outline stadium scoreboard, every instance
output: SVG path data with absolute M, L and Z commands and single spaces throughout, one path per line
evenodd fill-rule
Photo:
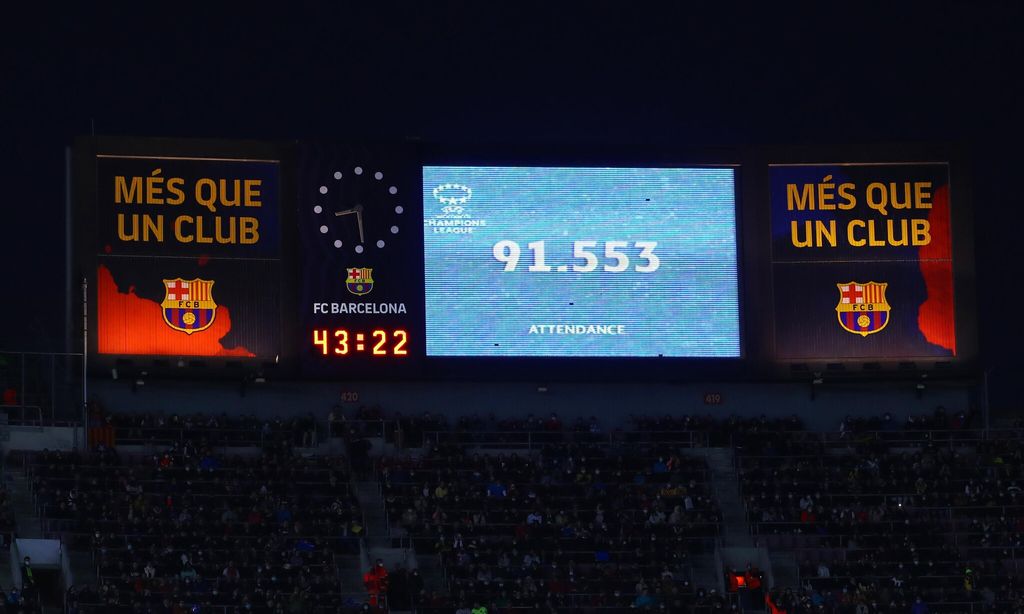
M 950 157 L 924 163 L 861 157 L 841 162 L 806 163 L 782 154 L 644 159 L 611 155 L 564 159 L 518 157 L 514 164 L 478 156 L 448 157 L 415 145 L 286 144 L 104 139 L 84 139 L 75 151 L 76 260 L 91 283 L 92 349 L 103 359 L 193 359 L 271 362 L 296 377 L 416 378 L 457 370 L 464 376 L 507 374 L 546 379 L 575 371 L 630 374 L 762 369 L 799 361 L 960 361 L 974 353 L 970 301 L 956 301 L 961 248 L 970 236 L 954 236 L 955 215 Z
M 422 172 L 427 356 L 591 357 L 740 357 L 734 170 L 730 168 L 642 168 L 425 166 Z

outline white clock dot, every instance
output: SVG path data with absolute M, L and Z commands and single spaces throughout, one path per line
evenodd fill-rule
M 363 253 L 364 249 L 362 245 L 357 245 L 355 248 L 355 252 L 360 254 Z
M 320 186 L 319 190 L 320 194 L 325 194 L 329 191 L 328 190 L 327 186 L 323 185 L 324 186 Z
M 385 242 L 383 240 L 379 240 L 375 243 L 378 248 L 382 248 L 385 246 Z
M 374 173 L 374 178 L 377 180 L 382 180 L 383 178 L 383 173 L 379 171 L 378 171 Z
M 363 172 L 363 168 L 360 166 L 356 166 L 354 169 L 354 173 L 357 175 L 361 175 Z
M 340 180 L 342 177 L 343 176 L 341 171 L 336 171 L 333 173 L 333 177 L 337 180 Z
M 397 194 L 398 190 L 396 186 L 391 186 L 388 188 L 388 192 L 393 195 Z
M 404 212 L 404 208 L 400 205 L 395 207 L 395 211 L 397 214 L 401 214 Z
M 318 214 L 321 213 L 322 213 L 323 208 L 321 207 L 323 206 L 317 205 L 314 208 L 314 212 Z
M 333 243 L 336 248 L 341 248 L 343 244 L 341 240 L 335 240 L 334 243 Z
M 329 230 L 327 225 L 321 225 L 320 227 L 320 231 L 322 234 L 326 234 L 328 231 Z
M 391 226 L 390 230 L 392 234 L 397 234 L 399 231 L 399 227 L 395 225 Z

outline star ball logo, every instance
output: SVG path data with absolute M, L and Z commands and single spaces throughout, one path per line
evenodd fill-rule
M 465 206 L 472 198 L 472 189 L 468 186 L 456 183 L 445 183 L 434 188 L 432 192 L 434 198 L 443 205 L 442 210 L 443 213 L 437 217 L 460 218 L 470 217 L 465 212 Z
M 443 183 L 433 188 L 432 195 L 442 206 L 441 213 L 435 215 L 433 219 L 424 220 L 425 226 L 430 229 L 430 232 L 442 234 L 472 234 L 473 229 L 487 225 L 485 220 L 473 218 L 464 206 L 474 197 L 472 188 L 466 185 L 457 183 Z

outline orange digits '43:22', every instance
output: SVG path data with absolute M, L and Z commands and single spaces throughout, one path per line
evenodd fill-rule
M 390 331 L 381 329 L 377 329 L 367 332 L 342 329 L 314 329 L 312 339 L 315 350 L 325 356 L 333 355 L 342 356 L 354 354 L 366 354 L 374 356 L 407 356 L 408 332 L 400 329 Z

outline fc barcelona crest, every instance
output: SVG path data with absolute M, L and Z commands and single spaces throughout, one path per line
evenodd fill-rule
M 851 281 L 846 283 L 837 283 L 840 296 L 836 309 L 839 323 L 844 330 L 865 337 L 870 334 L 876 333 L 885 328 L 889 320 L 890 306 L 887 301 L 885 294 L 888 284 L 884 283 L 871 282 L 863 283 Z
M 350 293 L 360 296 L 370 293 L 373 287 L 372 268 L 347 268 L 346 287 Z
M 180 278 L 163 280 L 165 287 L 165 296 L 161 305 L 164 322 L 171 328 L 189 335 L 210 328 L 216 316 L 217 306 L 212 297 L 212 287 L 215 281 L 198 279 L 187 280 Z

